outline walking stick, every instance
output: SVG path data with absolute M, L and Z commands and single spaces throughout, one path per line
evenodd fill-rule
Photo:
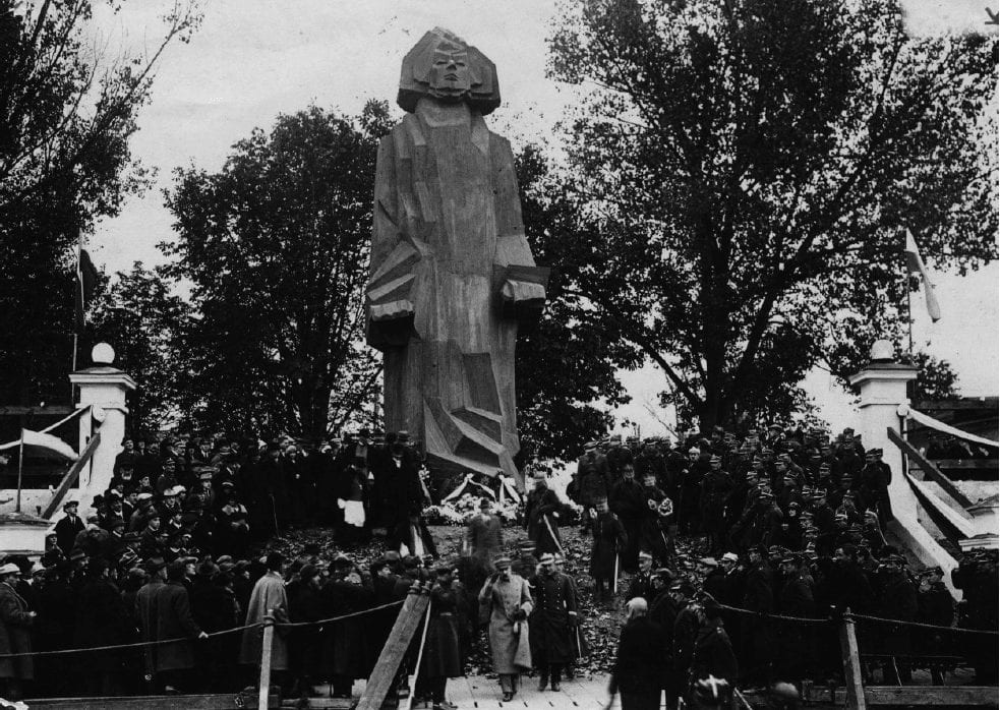
M 614 568 L 613 589 L 613 593 L 617 595 L 618 589 L 619 563 L 620 555 L 616 548 L 615 563 Z
M 559 553 L 565 557 L 564 551 L 560 543 L 558 538 L 555 533 L 547 516 L 542 513 L 542 518 L 549 533 L 554 543 L 558 549 Z

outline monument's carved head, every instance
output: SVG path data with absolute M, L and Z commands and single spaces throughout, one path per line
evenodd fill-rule
M 461 39 L 447 30 L 436 28 L 424 35 L 403 60 L 397 104 L 407 112 L 413 112 L 419 99 L 424 96 L 431 96 L 442 102 L 465 102 L 484 116 L 490 113 L 501 104 L 495 65 L 477 49 L 468 45 Z

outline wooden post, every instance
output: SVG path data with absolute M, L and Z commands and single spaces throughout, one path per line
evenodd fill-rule
M 851 710 L 866 710 L 866 703 L 864 685 L 854 621 L 848 607 L 844 612 L 839 630 L 845 678 L 847 707 Z
M 272 650 L 274 630 L 274 618 L 273 609 L 267 612 L 264 618 L 262 645 L 262 653 L 260 670 L 258 704 L 258 710 L 268 710 L 268 702 L 270 691 L 270 680 L 272 660 Z
M 358 710 L 381 710 L 383 703 L 395 679 L 405 654 L 424 616 L 430 601 L 429 592 L 430 582 L 423 586 L 415 581 L 399 613 L 387 640 L 384 644 L 376 665 L 369 677 L 362 695 L 357 706 Z
M 23 479 L 24 443 L 24 429 L 22 426 L 19 447 L 19 456 L 18 475 L 17 486 L 16 505 L 15 512 L 20 513 L 21 511 L 21 502 Z

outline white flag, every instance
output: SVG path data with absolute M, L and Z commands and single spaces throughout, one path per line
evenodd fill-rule
M 904 252 L 906 257 L 907 267 L 910 274 L 918 274 L 923 282 L 927 311 L 933 322 L 938 321 L 941 317 L 940 307 L 934 292 L 934 286 L 930 280 L 924 263 L 920 255 L 915 239 L 909 229 L 906 229 L 906 243 Z
M 30 447 L 44 454 L 57 454 L 62 457 L 74 461 L 78 459 L 77 453 L 66 443 L 57 437 L 50 434 L 32 431 L 33 430 L 22 429 L 22 434 L 21 441 L 25 447 Z

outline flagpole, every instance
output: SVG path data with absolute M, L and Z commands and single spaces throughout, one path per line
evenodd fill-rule
M 911 290 L 909 287 L 909 277 L 907 273 L 906 282 L 908 326 L 908 336 L 909 342 L 908 353 L 912 358 L 913 352 L 913 323 L 911 295 Z
M 23 474 L 24 442 L 24 430 L 22 426 L 19 448 L 18 484 L 17 491 L 15 512 L 20 513 L 21 511 L 21 498 Z

